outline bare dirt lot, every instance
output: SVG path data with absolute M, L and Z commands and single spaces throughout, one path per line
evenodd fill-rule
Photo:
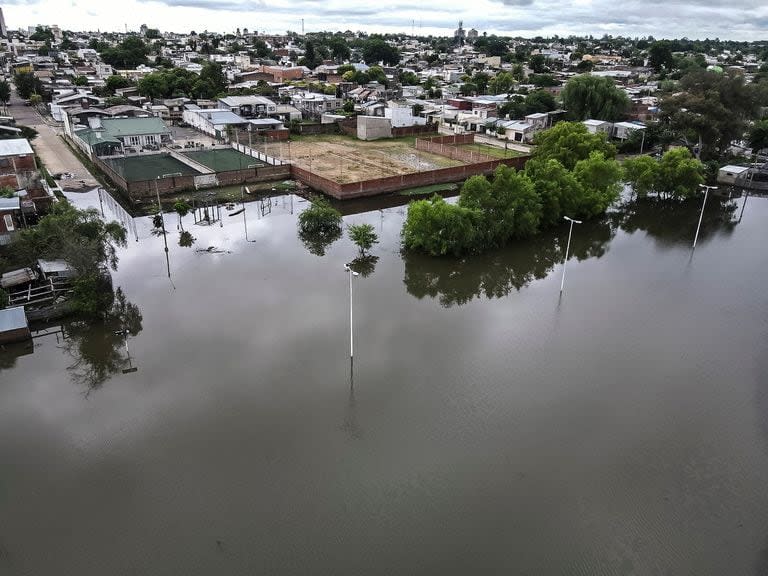
M 320 135 L 318 136 L 292 137 L 291 143 L 269 144 L 267 153 L 293 162 L 297 165 L 323 177 L 342 183 L 355 182 L 363 180 L 456 166 L 463 164 L 445 157 L 415 150 L 414 137 L 366 142 L 351 137 L 336 135 Z

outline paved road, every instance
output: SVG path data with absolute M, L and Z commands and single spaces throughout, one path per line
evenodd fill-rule
M 99 184 L 67 146 L 59 135 L 63 130 L 46 124 L 34 107 L 25 106 L 14 90 L 8 110 L 9 114 L 15 117 L 17 125 L 26 125 L 38 131 L 39 135 L 31 143 L 37 154 L 51 174 L 68 172 L 74 174 L 75 178 L 58 181 L 63 190 L 70 191 L 91 190 Z

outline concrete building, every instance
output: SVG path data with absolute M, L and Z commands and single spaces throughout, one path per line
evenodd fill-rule
M 0 140 L 0 187 L 7 186 L 15 190 L 40 187 L 40 179 L 34 156 L 34 152 L 26 138 Z
M 373 140 L 385 138 L 392 138 L 392 128 L 391 121 L 387 118 L 372 116 L 357 116 L 357 138 L 363 140 Z
M 249 120 L 238 115 L 228 110 L 222 109 L 201 109 L 193 105 L 188 105 L 183 113 L 183 121 L 196 129 L 217 139 L 226 139 L 229 127 L 237 127 L 243 129 L 248 129 L 249 125 Z
M 717 182 L 722 184 L 740 186 L 744 186 L 749 177 L 750 170 L 749 167 L 734 165 L 726 165 L 719 169 L 717 178 Z
M 159 118 L 154 117 L 136 118 L 111 118 L 91 117 L 89 121 L 89 127 L 74 131 L 72 135 L 73 141 L 90 157 L 94 155 L 105 156 L 130 152 L 138 152 L 145 148 L 155 149 L 172 143 L 171 129 Z
M 218 108 L 224 110 L 231 112 L 244 118 L 263 118 L 277 113 L 277 106 L 275 102 L 265 97 L 255 96 L 231 96 L 218 99 Z
M 604 133 L 610 136 L 612 129 L 612 123 L 605 121 L 593 119 L 589 119 L 582 122 L 587 128 L 588 132 L 594 134 L 600 133 Z

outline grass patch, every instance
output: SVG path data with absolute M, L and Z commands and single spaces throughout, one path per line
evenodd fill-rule
M 525 154 L 524 153 L 511 149 L 505 149 L 492 146 L 474 143 L 476 144 L 467 144 L 458 146 L 462 149 L 480 153 L 497 158 L 503 159 L 504 158 L 512 158 L 522 156 Z
M 459 185 L 454 183 L 448 183 L 444 184 L 437 184 L 411 188 L 404 190 L 398 192 L 398 195 L 405 196 L 413 196 L 430 195 L 438 193 L 455 192 L 459 189 Z

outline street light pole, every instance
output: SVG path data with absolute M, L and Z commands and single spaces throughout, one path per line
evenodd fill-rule
M 583 222 L 571 218 L 567 216 L 564 216 L 564 219 L 570 222 L 569 233 L 567 245 L 564 262 L 562 278 L 561 282 L 560 293 L 562 294 L 564 287 L 565 276 L 568 257 L 572 233 L 573 223 L 580 224 Z
M 352 362 L 353 356 L 353 286 L 352 282 L 353 276 L 358 276 L 359 274 L 351 269 L 351 268 L 347 263 L 343 266 L 348 273 L 349 277 L 349 290 L 350 316 L 350 359 Z
M 703 218 L 704 211 L 706 204 L 709 190 L 716 190 L 718 187 L 700 184 L 699 186 L 705 190 L 705 195 L 702 207 L 692 248 L 695 249 L 701 225 Z

